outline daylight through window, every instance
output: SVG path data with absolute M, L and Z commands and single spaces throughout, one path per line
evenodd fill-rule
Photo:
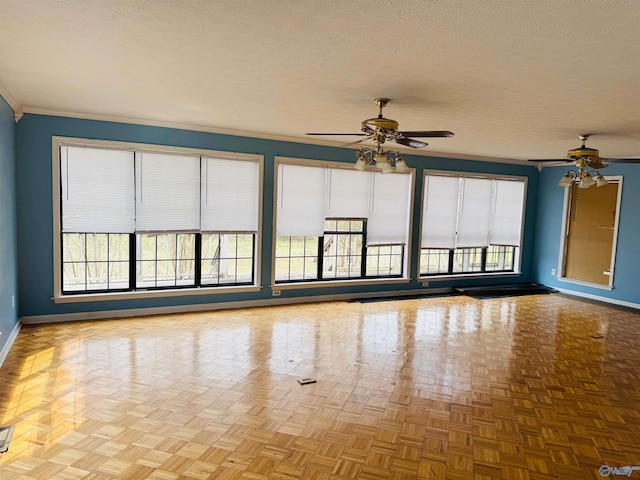
M 260 165 L 258 158 L 232 157 L 69 145 L 60 145 L 61 274 L 61 289 L 63 294 L 143 290 L 169 288 L 255 285 L 256 241 L 259 219 Z
M 311 166 L 279 163 L 278 174 L 275 261 L 275 283 L 292 282 L 352 280 L 362 278 L 406 277 L 406 247 L 408 243 L 412 174 L 384 174 L 320 166 Z
M 493 272 L 514 272 L 517 267 L 517 252 L 520 247 L 522 223 L 524 209 L 525 181 L 515 178 L 511 179 L 474 176 L 448 175 L 427 173 L 424 182 L 424 196 L 422 212 L 422 233 L 420 259 L 420 276 L 471 274 L 479 274 Z

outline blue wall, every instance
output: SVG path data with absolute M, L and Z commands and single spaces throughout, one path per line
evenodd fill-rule
M 18 321 L 18 309 L 12 305 L 12 296 L 18 301 L 17 289 L 18 281 L 17 265 L 16 218 L 16 180 L 15 129 L 14 112 L 0 96 L 0 333 L 0 351 L 2 350 Z
M 623 175 L 622 193 L 615 267 L 614 274 L 614 287 L 611 291 L 559 281 L 551 273 L 551 269 L 558 270 L 559 252 L 561 236 L 564 190 L 556 184 L 567 169 L 559 168 L 544 168 L 540 176 L 539 185 L 535 245 L 534 281 L 580 294 L 593 295 L 614 302 L 640 305 L 640 255 L 638 251 L 638 240 L 640 236 L 640 214 L 638 210 L 640 203 L 640 170 L 637 165 L 611 163 L 602 173 L 607 176 Z
M 19 260 L 20 316 L 29 316 L 68 313 L 265 299 L 270 299 L 273 206 L 274 156 L 280 156 L 354 163 L 355 157 L 354 150 L 348 149 L 216 134 L 176 129 L 28 114 L 17 125 L 17 173 Z M 261 284 L 265 287 L 260 292 L 204 295 L 57 304 L 53 303 L 52 178 L 52 136 L 61 136 L 155 144 L 259 154 L 265 158 L 263 207 L 262 272 Z M 523 274 L 517 281 L 530 281 L 532 274 L 532 261 L 538 173 L 536 169 L 526 166 L 405 155 L 408 166 L 417 168 L 415 199 L 421 198 L 423 168 L 491 173 L 527 176 L 529 181 L 522 270 Z M 282 297 L 402 290 L 414 288 L 425 291 L 420 282 L 414 281 L 408 284 L 378 284 L 370 286 L 336 287 L 283 290 Z M 495 278 L 490 279 L 432 282 L 432 287 L 437 288 L 459 285 L 474 285 L 486 283 L 513 282 L 513 277 L 502 280 Z M 419 242 L 419 221 L 420 207 L 414 209 L 412 250 L 413 258 L 417 255 Z M 412 265 L 411 277 L 416 278 L 416 266 Z

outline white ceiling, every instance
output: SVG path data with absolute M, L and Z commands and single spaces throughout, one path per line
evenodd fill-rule
M 421 153 L 522 160 L 529 158 L 561 158 L 568 148 L 577 147 L 579 133 L 595 133 L 588 145 L 600 149 L 602 156 L 640 156 L 640 0 L 271 0 L 0 0 L 0 91 L 16 110 L 181 126 L 191 128 L 317 142 L 303 134 L 309 131 L 358 132 L 361 120 L 377 115 L 374 97 L 392 98 L 384 115 L 400 122 L 400 130 L 452 130 L 455 138 L 432 139 Z M 350 137 L 325 137 L 326 142 L 346 143 Z

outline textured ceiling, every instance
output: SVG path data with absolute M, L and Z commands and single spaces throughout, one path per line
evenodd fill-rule
M 600 149 L 602 156 L 640 156 L 640 1 L 606 0 L 473 0 L 291 0 L 271 1 L 249 0 L 0 0 L 0 90 L 15 109 L 162 124 L 316 142 L 303 134 L 308 131 L 358 132 L 361 120 L 377 115 L 374 97 L 392 98 L 384 115 L 399 121 L 401 130 L 452 130 L 455 138 L 432 140 L 420 153 L 522 160 L 529 158 L 560 158 L 567 149 L 578 146 L 579 133 L 595 133 L 588 145 Z M 325 137 L 322 141 L 345 143 L 350 137 Z

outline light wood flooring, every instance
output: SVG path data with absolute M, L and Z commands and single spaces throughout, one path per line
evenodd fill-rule
M 511 480 L 598 479 L 600 466 L 640 466 L 640 314 L 554 295 L 538 295 L 484 300 L 456 297 L 361 303 L 338 302 L 23 327 L 0 372 L 0 425 L 16 426 L 9 452 L 0 455 L 0 479 L 316 479 L 439 479 Z M 300 386 L 297 378 L 315 376 L 316 384 Z

